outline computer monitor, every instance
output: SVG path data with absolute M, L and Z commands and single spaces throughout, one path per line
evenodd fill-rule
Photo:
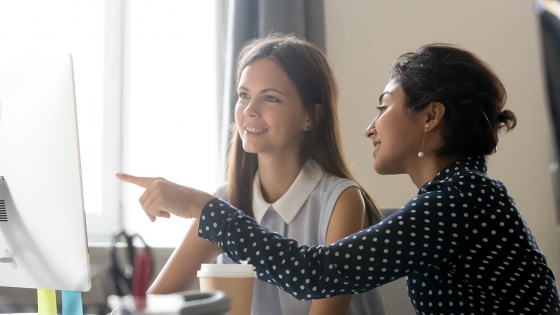
M 0 286 L 11 287 L 77 291 L 89 291 L 91 283 L 83 197 L 72 57 L 67 54 L 0 70 L 0 257 L 6 263 L 0 263 Z

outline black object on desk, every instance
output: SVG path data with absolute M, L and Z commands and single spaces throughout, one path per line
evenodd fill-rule
M 230 311 L 231 303 L 231 299 L 226 296 L 224 292 L 220 291 L 200 292 L 196 291 L 183 292 L 185 303 L 180 314 L 183 315 L 226 315 Z
M 113 282 L 115 289 L 116 295 L 123 297 L 133 291 L 146 291 L 143 289 L 133 288 L 133 278 L 138 278 L 138 274 L 147 274 L 147 278 L 146 284 L 153 277 L 153 258 L 150 247 L 146 243 L 141 236 L 137 234 L 129 235 L 123 230 L 120 230 L 113 234 L 110 251 L 110 266 L 108 271 L 109 275 Z M 116 243 L 122 240 L 126 245 L 126 262 L 120 262 L 116 251 Z M 145 258 L 147 255 L 149 259 L 149 264 L 142 264 L 145 268 L 149 268 L 149 270 L 134 270 L 135 260 L 139 257 Z M 139 239 L 145 248 L 139 249 L 144 252 L 138 252 L 133 243 L 135 239 Z

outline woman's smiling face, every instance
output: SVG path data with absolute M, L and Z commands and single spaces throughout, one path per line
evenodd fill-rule
M 371 123 L 368 127 L 365 136 L 373 140 L 374 149 L 373 154 L 375 171 L 380 174 L 403 174 L 407 172 L 407 166 L 414 165 L 418 158 L 418 153 L 421 149 L 423 134 L 424 136 L 423 124 L 415 118 L 415 114 L 407 112 L 406 105 L 406 96 L 400 85 L 393 81 L 389 81 L 379 99 L 378 115 Z
M 235 111 L 235 116 L 237 128 L 243 143 L 243 149 L 250 153 L 270 153 L 292 151 L 299 152 L 306 128 L 311 126 L 309 116 L 304 110 L 300 96 L 296 87 L 285 72 L 273 59 L 263 58 L 253 62 L 244 69 L 241 74 L 237 91 L 239 96 Z

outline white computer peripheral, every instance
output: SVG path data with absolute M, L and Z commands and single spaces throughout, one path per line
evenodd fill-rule
M 82 185 L 72 57 L 66 54 L 15 67 L 0 69 L 0 271 L 0 286 L 75 291 L 89 291 L 91 284 Z

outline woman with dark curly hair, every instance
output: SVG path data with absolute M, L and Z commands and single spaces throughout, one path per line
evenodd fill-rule
M 216 243 L 234 261 L 249 260 L 256 268 L 259 279 L 269 281 L 299 299 L 316 299 L 335 295 L 361 293 L 402 277 L 407 277 L 409 296 L 418 314 L 555 314 L 560 310 L 559 297 L 553 274 L 514 201 L 500 181 L 489 178 L 486 172 L 486 157 L 495 152 L 501 129 L 508 131 L 516 126 L 516 116 L 505 108 L 506 94 L 504 86 L 486 63 L 470 52 L 451 45 L 431 44 L 401 56 L 394 63 L 388 84 L 379 99 L 379 113 L 366 130 L 366 135 L 373 143 L 374 169 L 380 174 L 408 174 L 419 190 L 418 194 L 393 215 L 362 231 L 329 245 L 307 247 L 268 230 L 222 200 L 187 187 L 180 187 L 180 197 L 152 203 L 157 194 L 152 180 L 133 178 L 129 180 L 147 188 L 143 209 L 153 216 L 167 216 L 171 213 L 179 216 L 200 218 L 199 236 Z

